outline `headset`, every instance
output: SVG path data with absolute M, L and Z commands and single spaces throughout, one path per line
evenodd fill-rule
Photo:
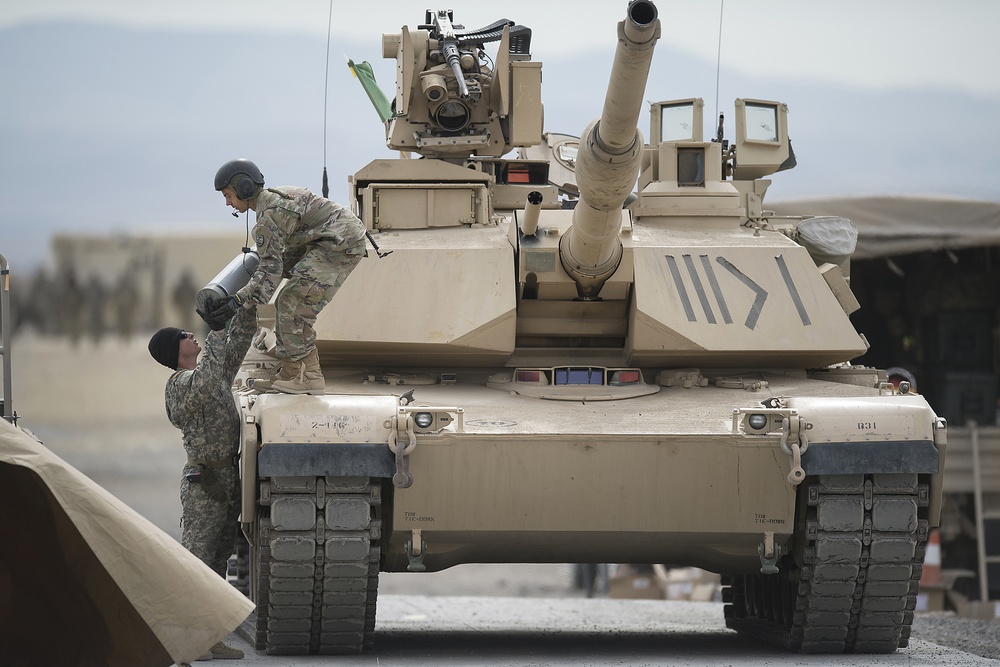
M 237 182 L 235 188 L 236 194 L 238 198 L 245 201 L 250 199 L 253 195 L 257 188 L 257 186 L 248 175 L 241 175 L 241 178 Z
M 240 158 L 225 163 L 218 171 L 215 178 L 215 190 L 220 191 L 229 185 L 238 177 L 234 187 L 236 195 L 240 200 L 248 200 L 254 195 L 258 188 L 264 185 L 264 177 L 256 165 L 251 160 Z

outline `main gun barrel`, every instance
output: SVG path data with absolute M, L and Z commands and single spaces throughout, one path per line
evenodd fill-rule
M 661 34 L 657 9 L 650 0 L 632 0 L 628 6 L 626 18 L 618 24 L 618 42 L 601 118 L 589 125 L 582 135 L 576 166 L 576 175 L 580 198 L 574 211 L 573 224 L 560 241 L 560 256 L 564 269 L 577 282 L 580 298 L 596 298 L 605 282 L 617 269 L 623 251 L 618 237 L 621 225 L 621 210 L 636 181 L 641 163 L 643 138 L 637 127 L 654 47 Z

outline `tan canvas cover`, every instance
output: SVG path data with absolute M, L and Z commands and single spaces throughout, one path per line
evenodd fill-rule
M 851 198 L 807 199 L 774 203 L 765 206 L 780 215 L 838 216 L 850 219 L 857 226 L 859 234 L 856 250 L 852 257 L 859 260 L 894 256 L 918 252 L 1000 245 L 1000 202 L 940 197 L 905 197 L 874 196 Z
M 7 665 L 53 665 L 164 666 L 193 660 L 240 625 L 253 608 L 252 603 L 164 532 L 19 429 L 0 419 L 0 569 L 0 663 Z

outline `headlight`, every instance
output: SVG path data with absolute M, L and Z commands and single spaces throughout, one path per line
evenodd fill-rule
M 768 415 L 756 413 L 748 415 L 747 419 L 747 423 L 752 430 L 759 431 L 765 429 L 768 423 Z
M 431 426 L 434 420 L 433 414 L 428 412 L 419 412 L 414 415 L 414 422 L 416 426 L 422 429 L 425 429 Z

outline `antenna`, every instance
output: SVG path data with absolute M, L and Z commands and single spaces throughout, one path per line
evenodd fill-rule
M 324 92 L 323 121 L 323 164 L 322 187 L 322 194 L 324 198 L 329 198 L 329 189 L 327 171 L 327 107 L 329 75 L 329 58 L 332 27 L 332 22 L 333 0 L 330 0 L 329 11 L 325 75 Z
M 329 58 L 332 28 L 332 22 L 333 0 L 330 0 L 330 7 L 329 11 L 325 77 L 324 92 L 323 137 L 323 163 L 322 186 L 322 195 L 325 199 L 329 197 L 329 191 L 327 165 L 327 106 L 329 82 Z M 366 229 L 365 234 L 380 259 L 392 253 L 394 251 L 381 251 L 370 231 Z
M 724 4 L 725 0 L 720 0 L 719 36 L 718 37 L 717 68 L 717 75 L 715 103 L 715 114 L 717 118 L 719 115 L 719 87 L 721 64 L 721 54 L 722 32 L 724 8 Z

